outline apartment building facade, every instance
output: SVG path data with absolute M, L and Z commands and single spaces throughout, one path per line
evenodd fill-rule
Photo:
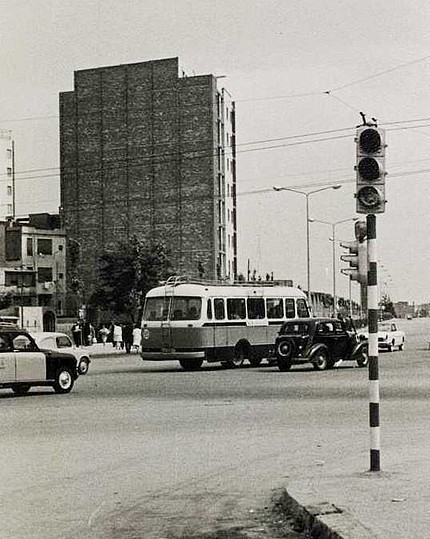
M 61 203 L 67 237 L 79 246 L 79 273 L 88 294 L 97 282 L 97 259 L 104 253 L 117 251 L 119 243 L 134 235 L 148 242 L 164 243 L 177 273 L 193 277 L 234 280 L 237 272 L 235 104 L 226 90 L 217 88 L 217 78 L 212 75 L 188 76 L 180 71 L 178 57 L 160 60 L 77 71 L 74 75 L 74 91 L 60 93 L 60 139 Z
M 30 307 L 45 307 L 53 312 L 57 316 L 63 315 L 65 308 L 66 282 L 66 240 L 64 231 L 60 225 L 59 215 L 42 214 L 33 214 L 26 218 L 4 221 L 0 221 L 0 295 L 10 294 L 12 301 L 12 305 Z
M 12 131 L 1 129 L 0 132 L 0 220 L 4 220 L 8 217 L 13 216 L 14 208 L 14 193 L 13 170 L 13 144 Z

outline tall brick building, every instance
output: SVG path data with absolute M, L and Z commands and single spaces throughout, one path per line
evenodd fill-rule
M 234 279 L 237 272 L 235 126 L 235 106 L 226 90 L 217 90 L 217 78 L 211 75 L 189 76 L 179 72 L 178 58 L 75 71 L 74 91 L 60 93 L 60 137 L 61 203 L 67 237 L 80 245 L 79 274 L 84 282 L 87 295 L 95 288 L 97 259 L 103 252 L 116 250 L 118 242 L 135 234 L 142 239 L 165 243 L 177 273 L 195 277 L 203 276 L 208 279 Z

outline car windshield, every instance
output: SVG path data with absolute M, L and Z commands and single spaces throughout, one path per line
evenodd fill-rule
M 285 323 L 282 329 L 282 333 L 287 334 L 296 334 L 298 335 L 309 334 L 309 330 L 310 326 L 308 323 L 298 322 L 289 322 Z

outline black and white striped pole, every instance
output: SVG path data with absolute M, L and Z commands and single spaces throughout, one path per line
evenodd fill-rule
M 356 140 L 357 149 L 356 180 L 356 206 L 357 213 L 367 214 L 367 243 L 368 261 L 367 284 L 367 300 L 369 336 L 368 343 L 369 369 L 369 414 L 370 436 L 370 472 L 380 472 L 380 413 L 378 347 L 378 299 L 377 266 L 376 213 L 385 213 L 385 147 L 385 131 L 377 127 L 376 123 L 367 123 L 364 114 L 360 113 L 363 119 L 363 125 L 357 127 Z
M 370 471 L 380 471 L 380 409 L 379 386 L 378 343 L 378 295 L 377 272 L 376 215 L 370 214 L 367 217 L 367 237 L 368 259 L 368 286 L 367 290 L 368 304 L 368 319 L 369 337 L 368 342 L 369 368 L 368 372 L 369 380 L 369 414 L 370 436 Z

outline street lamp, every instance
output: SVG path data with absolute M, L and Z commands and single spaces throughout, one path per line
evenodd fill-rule
M 341 185 L 330 185 L 313 190 L 308 192 L 299 190 L 298 189 L 281 186 L 272 186 L 273 190 L 278 191 L 290 191 L 295 193 L 300 194 L 306 197 L 306 242 L 307 264 L 307 295 L 309 304 L 311 304 L 311 298 L 310 275 L 310 236 L 309 221 L 310 223 L 309 214 L 309 197 L 314 194 L 327 190 L 332 189 L 338 189 L 342 187 Z
M 322 220 L 316 219 L 309 219 L 309 222 L 316 222 L 328 225 L 332 227 L 332 240 L 333 244 L 332 249 L 332 268 L 333 276 L 332 274 L 333 284 L 333 315 L 336 316 L 336 299 L 337 301 L 336 294 L 336 226 L 343 223 L 353 221 L 357 221 L 359 218 L 349 218 L 334 222 L 330 222 Z

